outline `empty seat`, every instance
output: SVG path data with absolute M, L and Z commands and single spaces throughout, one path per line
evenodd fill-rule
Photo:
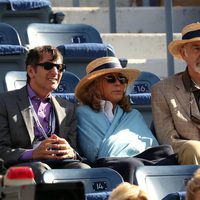
M 128 88 L 128 92 L 130 99 L 131 103 L 133 106 L 133 108 L 137 109 L 142 113 L 145 120 L 149 128 L 152 122 L 152 118 L 151 101 L 151 89 L 152 85 L 153 85 L 159 81 L 160 81 L 160 78 L 156 75 L 150 72 L 144 71 L 142 71 L 140 75 L 132 85 Z
M 22 88 L 24 85 L 25 87 L 26 81 L 26 72 L 24 71 L 10 71 L 5 74 L 4 86 L 4 90 L 7 91 L 9 91 Z
M 66 44 L 60 45 L 57 47 L 62 54 L 64 59 L 64 63 L 67 65 L 67 69 L 75 74 L 80 78 L 81 78 L 86 75 L 86 67 L 89 62 L 97 58 L 101 57 L 110 56 L 114 56 L 115 54 L 114 50 L 112 46 L 108 44 L 98 43 L 80 43 L 76 44 Z
M 75 74 L 71 72 L 66 71 L 64 72 L 63 73 L 62 78 L 57 89 L 52 93 L 53 95 L 58 96 L 62 98 L 64 98 L 70 101 L 71 102 L 76 103 L 77 101 L 74 94 L 75 88 L 78 83 L 80 79 Z
M 74 103 L 76 102 L 76 99 L 74 93 L 75 88 L 78 83 L 79 79 L 76 75 L 70 72 L 65 72 L 67 71 L 63 72 L 62 78 L 58 87 L 52 94 L 55 96 L 60 96 L 58 97 L 64 98 Z M 26 85 L 26 71 L 10 71 L 6 73 L 4 81 L 4 91 L 8 91 L 12 90 L 19 89 Z
M 145 166 L 139 167 L 136 171 L 136 178 L 138 185 L 148 193 L 150 197 L 150 199 L 159 200 L 160 200 L 170 193 L 172 193 L 186 190 L 186 185 L 188 181 L 188 179 L 189 181 L 198 167 L 199 169 L 199 165 L 171 165 L 169 166 Z
M 25 86 L 26 82 L 26 71 L 10 71 L 6 73 L 5 78 L 5 91 L 16 90 L 14 89 L 19 89 L 24 86 Z M 79 78 L 74 74 L 70 72 L 66 71 L 64 72 L 63 73 L 62 78 L 58 87 L 54 92 L 55 93 L 62 96 L 63 93 L 63 95 L 67 93 L 73 93 L 77 84 L 78 84 Z
M 54 46 L 57 46 L 65 44 L 78 43 L 102 43 L 102 40 L 99 32 L 93 27 L 89 25 L 85 24 L 57 24 L 37 23 L 33 23 L 28 26 L 27 31 L 28 39 L 30 47 L 34 47 L 40 45 L 50 44 Z
M 34 22 L 41 23 L 49 23 L 52 13 L 51 2 L 47 0 L 2 0 L 4 1 L 0 1 L 0 8 L 1 12 L 0 13 L 0 21 L 3 22 L 7 23 L 15 27 L 19 34 L 23 45 L 27 44 L 27 33 L 26 31 L 29 24 Z
M 147 93 L 151 92 L 151 87 L 156 83 L 161 80 L 160 79 L 156 74 L 155 74 L 151 72 L 143 71 L 142 71 L 140 75 L 136 80 L 132 86 L 131 91 L 129 91 L 133 94 L 138 93 Z
M 76 181 L 80 181 L 84 184 L 85 192 L 89 194 L 94 193 L 105 192 L 109 192 L 113 189 L 118 185 L 123 182 L 123 179 L 119 173 L 112 169 L 108 168 L 102 168 L 79 169 L 53 169 L 45 171 L 42 178 L 42 183 L 56 183 L 65 182 Z
M 0 84 L 0 91 L 1 93 L 4 89 L 3 90 L 3 85 L 5 74 L 9 71 L 18 70 L 24 70 L 25 61 L 26 53 L 27 51 L 25 47 L 21 45 L 21 41 L 18 33 L 15 28 L 8 24 L 4 23 L 0 23 Z

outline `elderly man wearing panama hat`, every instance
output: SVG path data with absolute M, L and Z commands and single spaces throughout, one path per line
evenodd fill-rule
M 156 84 L 152 89 L 152 109 L 157 137 L 160 143 L 165 144 L 171 144 L 178 157 L 179 164 L 200 164 L 200 23 L 192 23 L 183 28 L 182 33 L 182 39 L 180 40 L 173 41 L 169 44 L 168 48 L 170 52 L 175 58 L 184 60 L 187 66 L 185 71 L 179 73 L 165 79 Z

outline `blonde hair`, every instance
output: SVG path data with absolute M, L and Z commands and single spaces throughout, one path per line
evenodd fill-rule
M 111 193 L 108 200 L 148 200 L 148 198 L 147 193 L 139 188 L 139 186 L 131 184 L 127 182 L 124 182 L 117 186 Z
M 195 196 L 198 191 L 200 192 L 200 168 L 196 170 L 193 177 L 189 182 L 188 180 L 186 191 L 187 191 L 186 194 L 186 200 L 194 200 L 195 198 Z

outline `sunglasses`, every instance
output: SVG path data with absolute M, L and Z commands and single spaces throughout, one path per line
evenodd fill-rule
M 110 83 L 114 83 L 118 80 L 121 84 L 127 84 L 128 82 L 128 78 L 122 75 L 116 76 L 112 75 L 108 75 L 104 77 L 107 82 Z
M 59 72 L 63 72 L 66 68 L 66 65 L 64 64 L 58 64 L 47 62 L 43 63 L 40 63 L 36 65 L 43 66 L 44 69 L 46 70 L 50 70 L 54 67 L 56 67 Z

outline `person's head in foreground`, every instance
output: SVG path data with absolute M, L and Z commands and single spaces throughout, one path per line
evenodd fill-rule
M 186 200 L 199 200 L 200 198 L 200 168 L 196 170 L 191 180 L 189 181 L 188 181 L 187 185 L 186 196 Z
M 114 57 L 102 57 L 96 59 L 89 63 L 86 69 L 87 75 L 79 81 L 75 91 L 75 94 L 77 98 L 82 104 L 90 106 L 93 110 L 100 111 L 101 106 L 100 104 L 101 100 L 110 101 L 115 109 L 117 103 L 125 111 L 131 111 L 131 106 L 128 97 L 125 95 L 126 93 L 127 86 L 137 79 L 140 73 L 139 70 L 133 69 L 122 68 L 118 58 Z
M 145 191 L 141 190 L 139 186 L 131 184 L 127 182 L 124 182 L 117 186 L 111 193 L 108 200 L 147 200 L 149 199 L 147 193 Z

